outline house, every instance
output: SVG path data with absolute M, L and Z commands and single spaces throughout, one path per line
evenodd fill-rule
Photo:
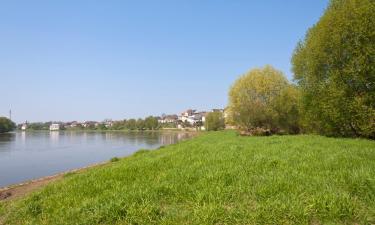
M 60 130 L 60 124 L 54 123 L 52 123 L 49 128 L 51 132 L 52 131 L 56 131 Z
M 105 125 L 106 128 L 109 128 L 113 126 L 113 122 L 106 122 Z
M 181 113 L 181 117 L 182 116 L 188 117 L 193 115 L 196 111 L 196 110 L 189 109 L 185 111 L 186 112 Z
M 23 131 L 25 131 L 27 128 L 27 123 L 23 123 L 25 124 L 22 124 L 21 129 Z
M 207 113 L 208 112 L 203 111 L 199 112 L 196 111 L 198 110 L 193 110 L 189 109 L 182 113 L 180 115 L 178 119 L 183 123 L 187 123 L 186 122 L 193 126 L 196 126 L 204 122 L 205 121 L 205 117 Z
M 82 123 L 82 126 L 85 128 L 95 127 L 96 122 L 94 121 L 86 121 Z
M 207 112 L 203 111 L 202 111 L 195 114 L 199 115 L 200 120 L 203 124 L 205 122 L 207 114 Z
M 67 126 L 70 126 L 72 128 L 74 128 L 81 125 L 80 123 L 76 121 L 73 121 L 67 124 Z
M 169 123 L 176 123 L 178 119 L 178 116 L 176 115 L 163 115 L 162 117 L 158 118 L 158 122 L 162 124 Z
M 193 117 L 195 112 L 197 111 L 195 110 L 189 109 L 181 113 L 179 117 L 178 116 L 178 120 L 179 120 L 184 123 L 184 122 L 188 121 L 186 122 L 192 123 L 190 122 L 194 119 L 191 117 Z

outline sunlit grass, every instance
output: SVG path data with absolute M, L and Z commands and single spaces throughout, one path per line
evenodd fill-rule
M 86 172 L 73 174 L 54 184 L 21 200 L 0 204 L 0 214 L 10 224 L 343 224 L 368 224 L 375 223 L 375 141 L 348 139 L 338 139 L 315 136 L 240 137 L 233 132 L 217 132 L 200 136 L 194 139 L 152 151 L 143 150 L 131 156 L 99 168 L 90 169 Z

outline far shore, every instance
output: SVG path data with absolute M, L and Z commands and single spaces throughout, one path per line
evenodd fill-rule
M 18 130 L 12 131 L 15 132 L 54 132 L 69 131 L 78 132 L 116 132 L 135 133 L 142 133 L 165 132 L 170 132 L 189 133 L 196 133 L 203 132 L 202 130 L 188 129 L 168 128 L 168 129 L 148 130 L 94 130 L 74 129 L 68 129 L 55 131 L 45 130 L 35 130 L 31 129 L 25 130 Z M 8 132 L 11 133 L 13 133 L 12 132 Z

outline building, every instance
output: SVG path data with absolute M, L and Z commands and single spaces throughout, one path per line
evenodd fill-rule
M 85 121 L 82 123 L 82 127 L 87 128 L 95 127 L 95 124 L 98 122 L 94 121 Z
M 195 110 L 189 109 L 181 113 L 179 117 L 178 116 L 178 120 L 179 120 L 184 123 L 187 121 L 188 122 L 192 124 L 194 113 L 197 111 Z
M 27 128 L 27 123 L 23 123 L 25 124 L 22 124 L 21 129 L 23 131 L 25 131 Z
M 52 124 L 51 124 L 49 128 L 51 132 L 52 131 L 56 131 L 60 130 L 60 124 L 54 123 Z
M 196 111 L 198 110 L 193 110 L 189 109 L 184 112 L 182 112 L 178 118 L 178 120 L 182 123 L 188 123 L 193 126 L 196 126 L 201 124 L 204 123 L 207 112 L 203 111 L 199 112 Z
M 171 123 L 176 123 L 178 120 L 178 116 L 176 115 L 163 115 L 162 117 L 158 118 L 158 122 L 162 124 Z

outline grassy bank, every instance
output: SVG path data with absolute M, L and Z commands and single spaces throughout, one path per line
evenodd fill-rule
M 368 224 L 375 223 L 375 141 L 327 138 L 318 136 L 239 137 L 233 132 L 218 132 L 208 134 L 154 151 L 140 151 L 132 156 L 80 174 L 70 174 L 63 179 L 23 199 L 0 203 L 0 222 L 12 224 L 343 224 Z

